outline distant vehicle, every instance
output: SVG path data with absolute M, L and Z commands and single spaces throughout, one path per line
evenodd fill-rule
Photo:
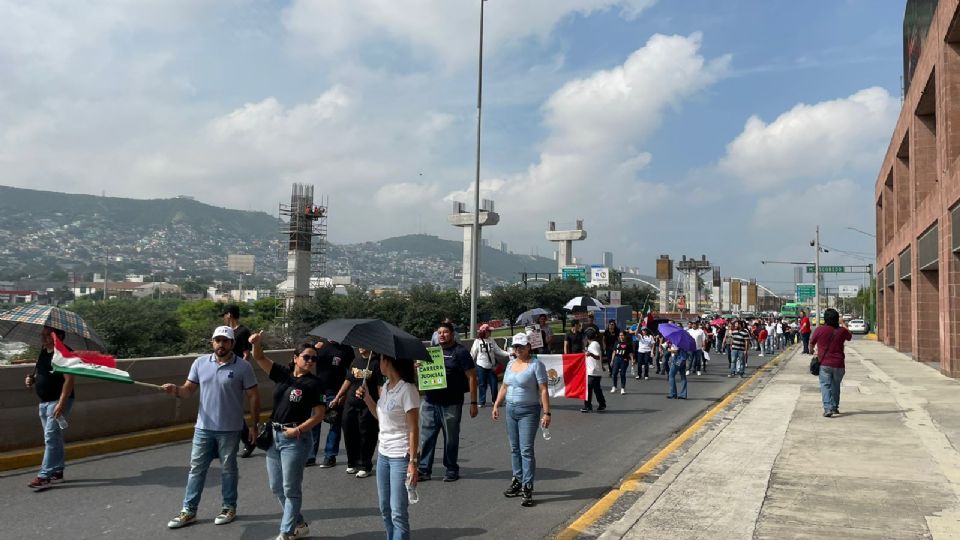
M 841 316 L 844 321 L 851 321 L 853 318 L 854 317 L 850 314 L 845 314 Z
M 869 331 L 869 325 L 862 319 L 853 319 L 848 322 L 847 326 L 849 331 L 854 334 L 867 334 Z

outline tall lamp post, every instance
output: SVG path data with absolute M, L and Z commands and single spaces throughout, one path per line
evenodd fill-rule
M 480 201 L 480 168 L 481 134 L 483 44 L 484 0 L 480 0 L 480 21 L 479 44 L 477 104 L 476 137 L 476 154 L 474 194 L 474 204 L 473 239 L 471 247 L 471 276 L 470 299 L 470 337 L 475 338 L 477 330 L 477 310 L 480 280 L 479 266 L 480 250 L 479 239 L 480 227 L 479 223 Z

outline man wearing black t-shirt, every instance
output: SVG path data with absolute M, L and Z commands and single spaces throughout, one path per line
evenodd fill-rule
M 344 396 L 338 395 L 346 376 L 347 369 L 354 359 L 355 355 L 352 347 L 333 342 L 321 337 L 316 346 L 318 353 L 318 360 L 316 364 L 316 376 L 320 380 L 324 393 L 324 401 L 328 411 L 336 411 L 331 416 L 332 421 L 325 441 L 324 456 L 319 468 L 329 468 L 336 465 L 336 459 L 339 453 L 342 429 L 342 420 Z M 323 423 L 319 423 L 313 429 L 314 442 L 307 461 L 308 466 L 316 464 L 320 448 L 320 439 Z
M 251 345 L 249 341 L 251 334 L 250 330 L 240 323 L 240 311 L 238 305 L 227 305 L 224 309 L 221 314 L 224 324 L 232 328 L 235 336 L 233 348 L 234 354 L 249 362 L 250 358 Z M 257 447 L 250 441 L 248 426 L 245 421 L 241 433 L 241 442 L 245 448 L 238 454 L 242 458 L 249 458 Z
M 581 328 L 581 322 L 575 319 L 572 323 L 570 331 L 565 335 L 564 348 L 564 354 L 584 353 L 584 334 Z
M 74 376 L 52 372 L 52 361 L 54 350 L 53 333 L 63 340 L 65 336 L 64 331 L 44 326 L 41 332 L 42 347 L 33 373 L 24 378 L 27 387 L 34 386 L 40 401 L 40 416 L 44 434 L 45 448 L 41 468 L 36 478 L 29 484 L 30 488 L 37 490 L 46 489 L 50 484 L 63 481 L 65 464 L 64 441 L 61 423 L 65 425 L 74 400 Z

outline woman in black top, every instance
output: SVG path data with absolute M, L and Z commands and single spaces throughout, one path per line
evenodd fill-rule
M 305 537 L 310 531 L 300 511 L 302 502 L 302 481 L 305 464 L 312 442 L 311 429 L 323 419 L 325 406 L 320 382 L 311 372 L 317 360 L 317 350 L 310 344 L 301 345 L 288 367 L 275 364 L 264 354 L 261 344 L 262 332 L 251 335 L 252 355 L 258 366 L 266 372 L 275 384 L 273 395 L 273 411 L 270 419 L 273 431 L 273 442 L 266 455 L 267 473 L 271 489 L 280 502 L 283 512 L 278 540 Z
M 379 399 L 378 387 L 382 385 L 383 377 L 380 370 L 379 355 L 360 347 L 359 355 L 348 369 L 345 380 L 338 396 L 345 396 L 346 402 L 343 419 L 343 432 L 348 461 L 347 474 L 355 474 L 357 478 L 364 478 L 370 475 L 373 465 L 373 455 L 377 447 L 379 428 L 378 420 L 368 408 L 362 397 L 357 397 L 357 391 L 365 380 L 371 396 L 376 403 Z

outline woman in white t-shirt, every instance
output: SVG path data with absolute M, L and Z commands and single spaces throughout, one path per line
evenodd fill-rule
M 380 369 L 388 381 L 380 390 L 380 399 L 375 402 L 366 390 L 367 379 L 356 392 L 357 397 L 363 399 L 369 409 L 379 422 L 379 437 L 376 475 L 378 488 L 379 506 L 384 522 L 388 540 L 406 540 L 410 538 L 410 531 L 406 482 L 415 487 L 417 481 L 416 466 L 418 459 L 420 398 L 416 382 L 416 372 L 412 361 L 381 356 Z

